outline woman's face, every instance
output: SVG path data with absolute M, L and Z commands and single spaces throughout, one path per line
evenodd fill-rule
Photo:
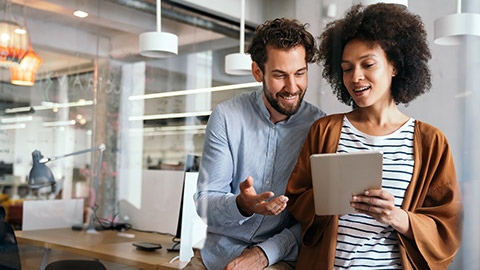
M 350 41 L 346 44 L 343 52 L 341 65 L 343 72 L 343 82 L 345 86 L 357 105 L 361 108 L 373 106 L 381 106 L 390 104 L 393 100 L 391 93 L 391 86 L 392 78 L 397 73 L 392 63 L 389 62 L 384 51 L 378 44 L 355 39 Z

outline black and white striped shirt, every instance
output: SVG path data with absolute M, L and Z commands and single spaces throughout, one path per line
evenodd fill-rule
M 339 219 L 335 265 L 335 269 L 403 269 L 398 248 L 398 240 L 393 227 L 377 222 L 373 217 L 363 214 L 340 215 Z M 362 133 L 354 127 L 345 116 L 337 152 L 350 152 L 370 150 L 383 152 L 382 188 L 395 196 L 395 206 L 400 207 L 403 200 L 405 191 L 411 179 L 414 165 L 413 142 L 413 137 L 415 121 L 410 119 L 401 127 L 393 133 L 385 136 L 373 136 Z

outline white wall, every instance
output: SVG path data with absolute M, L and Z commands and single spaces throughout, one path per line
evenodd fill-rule
M 462 68 L 463 63 L 460 57 L 461 47 L 440 46 L 433 43 L 433 30 L 434 20 L 448 14 L 455 12 L 455 1 L 449 0 L 425 0 L 423 1 L 409 1 L 409 10 L 421 16 L 428 33 L 428 40 L 432 54 L 432 59 L 430 63 L 432 74 L 432 87 L 430 91 L 410 103 L 408 107 L 400 106 L 401 110 L 413 118 L 432 124 L 443 131 L 451 143 L 456 162 L 460 163 L 460 152 L 462 148 L 462 140 L 463 134 L 458 132 L 462 127 L 462 122 L 457 119 L 463 119 L 463 105 L 465 97 L 461 95 L 466 91 L 460 87 L 459 83 L 464 78 Z M 351 1 L 340 1 L 326 0 L 322 1 L 296 0 L 295 17 L 301 21 L 311 24 L 309 30 L 317 37 L 321 34 L 326 24 L 332 20 L 343 17 L 344 13 L 351 5 Z M 306 100 L 320 107 L 328 114 L 350 111 L 350 108 L 340 103 L 333 94 L 330 86 L 322 77 L 322 68 L 315 64 L 310 66 L 309 73 L 309 89 L 306 95 Z M 327 19 L 325 15 L 327 6 L 334 2 L 337 7 L 337 17 Z

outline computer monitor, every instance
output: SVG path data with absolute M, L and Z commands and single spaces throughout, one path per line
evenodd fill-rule
M 6 175 L 12 175 L 13 173 L 13 164 L 11 163 L 5 163 L 2 161 L 0 161 L 0 180 L 4 180 Z
M 167 250 L 172 251 L 179 251 L 180 247 L 181 233 L 182 220 L 183 208 L 184 193 L 185 185 L 185 179 L 183 179 L 184 183 L 183 184 L 182 193 L 179 212 L 179 216 L 177 226 L 176 233 L 173 239 L 172 238 L 173 243 L 172 244 Z M 197 172 L 199 171 L 201 156 L 188 154 L 186 158 L 184 169 L 184 172 Z

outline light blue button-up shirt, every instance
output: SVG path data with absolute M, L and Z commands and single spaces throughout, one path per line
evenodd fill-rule
M 284 194 L 287 182 L 292 171 L 311 124 L 317 119 L 326 115 L 323 111 L 304 101 L 297 112 L 286 120 L 275 124 L 270 121 L 270 115 L 262 98 L 263 89 L 259 88 L 256 92 L 243 93 L 216 106 L 208 121 L 195 201 L 199 215 L 206 218 L 208 225 L 206 242 L 201 252 L 204 263 L 208 269 L 223 269 L 225 265 L 241 254 L 246 247 L 259 246 L 264 251 L 271 265 L 281 260 L 295 261 L 301 244 L 301 225 L 295 222 L 287 210 L 276 216 L 267 216 L 256 214 L 246 217 L 240 213 L 236 203 L 236 196 L 240 193 L 239 184 L 251 175 L 254 181 L 253 187 L 258 194 L 269 191 L 274 192 L 275 197 Z

